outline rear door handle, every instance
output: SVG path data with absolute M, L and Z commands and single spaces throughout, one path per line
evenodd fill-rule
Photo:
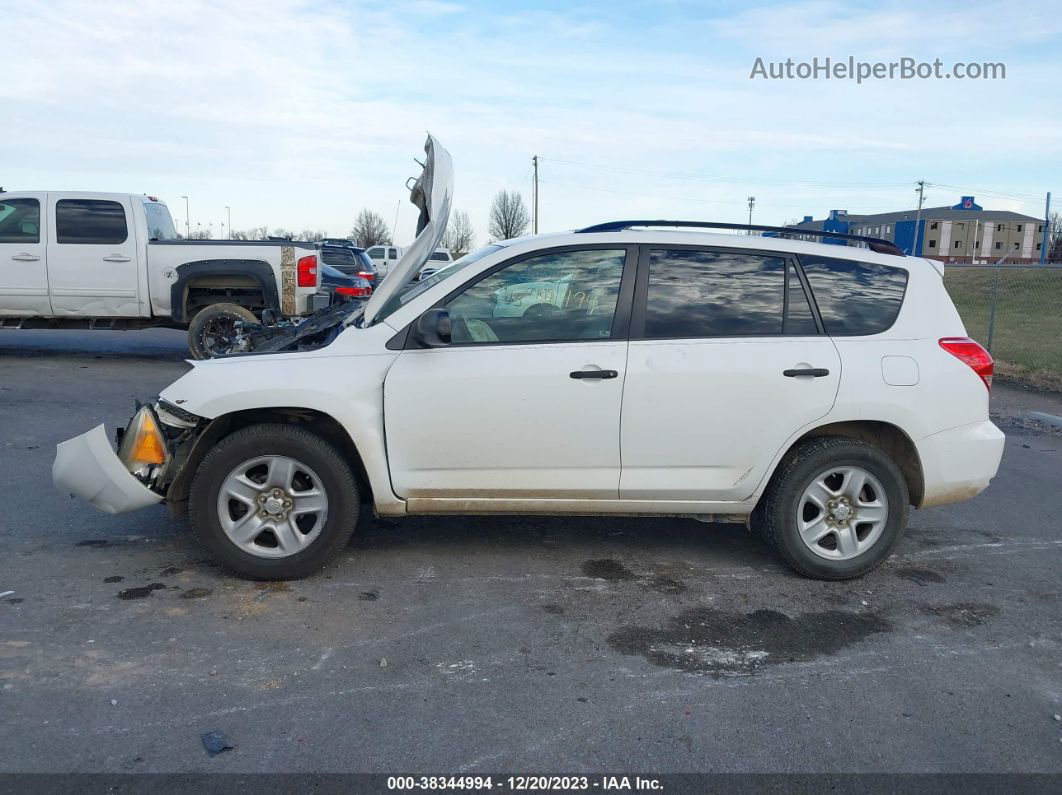
M 790 377 L 808 376 L 815 377 L 824 377 L 829 375 L 829 370 L 824 368 L 805 368 L 803 369 L 787 369 L 783 371 L 783 376 Z
M 102 259 L 109 262 L 126 262 L 130 261 L 131 257 L 115 254 L 111 255 L 105 256 Z
M 34 261 L 40 261 L 40 256 L 27 253 L 21 253 L 13 256 L 12 255 L 12 259 L 18 261 L 23 261 L 27 262 Z
M 574 371 L 569 374 L 572 379 L 613 379 L 618 377 L 618 372 L 615 370 L 583 370 L 579 371 Z

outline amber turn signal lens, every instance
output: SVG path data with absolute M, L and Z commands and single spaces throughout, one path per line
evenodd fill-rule
M 154 415 L 148 407 L 143 407 L 135 415 L 126 430 L 118 454 L 127 469 L 135 473 L 150 465 L 156 465 L 165 463 L 167 456 L 165 441 Z

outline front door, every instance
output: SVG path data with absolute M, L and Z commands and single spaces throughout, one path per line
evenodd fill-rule
M 403 350 L 387 374 L 384 390 L 386 440 L 394 490 L 402 498 L 577 499 L 618 499 L 620 469 L 619 420 L 627 351 L 626 312 L 620 297 L 628 251 L 617 247 L 561 250 L 513 259 L 439 303 L 450 313 L 454 339 L 448 347 Z M 627 279 L 633 279 L 633 258 Z
M 777 451 L 802 427 L 827 414 L 832 406 L 839 386 L 840 360 L 832 339 L 821 334 L 794 261 L 777 254 L 670 246 L 644 250 L 635 298 L 621 428 L 623 467 L 620 490 L 622 499 L 647 500 L 738 501 L 752 495 Z
M 42 203 L 46 197 L 46 193 L 35 197 L 0 198 L 0 316 L 16 317 L 47 316 L 51 314 L 48 292 L 45 234 L 42 224 Z
M 51 198 L 49 202 L 52 222 L 48 246 L 48 268 L 52 309 L 57 317 L 136 317 L 140 316 L 137 249 L 129 199 Z

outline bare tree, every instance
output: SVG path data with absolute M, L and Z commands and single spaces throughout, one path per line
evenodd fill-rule
M 317 242 L 325 238 L 327 234 L 325 230 L 316 230 L 304 229 L 293 238 L 296 240 L 310 242 Z
M 391 244 L 391 237 L 385 220 L 377 213 L 365 207 L 358 215 L 351 231 L 350 235 L 361 247 L 366 248 L 381 244 Z
M 231 233 L 233 240 L 264 240 L 268 235 L 268 229 L 264 226 L 252 228 L 248 230 L 236 230 Z
M 530 215 L 521 195 L 517 191 L 510 192 L 502 189 L 495 196 L 492 202 L 489 214 L 489 233 L 495 239 L 502 240 L 520 236 L 526 231 L 530 221 Z
M 200 227 L 195 230 L 191 231 L 187 238 L 194 240 L 205 240 L 212 239 L 212 230 L 208 227 Z
M 1056 211 L 1050 213 L 1045 233 L 1043 245 L 1048 249 L 1047 259 L 1051 261 L 1062 261 L 1062 212 Z
M 467 212 L 458 209 L 451 215 L 443 241 L 443 246 L 448 249 L 455 259 L 464 254 L 469 252 L 474 245 L 475 237 L 470 218 Z
M 272 238 L 278 238 L 288 240 L 295 240 L 296 238 L 294 232 L 280 228 L 275 228 L 270 236 Z

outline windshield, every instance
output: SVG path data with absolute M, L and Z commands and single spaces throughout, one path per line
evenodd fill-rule
M 384 319 L 410 301 L 469 265 L 503 248 L 499 245 L 490 244 L 474 251 L 414 283 L 407 290 L 395 294 L 380 311 L 378 319 Z
M 148 239 L 157 241 L 174 240 L 178 238 L 171 216 L 165 204 L 147 201 L 143 203 L 148 230 Z

